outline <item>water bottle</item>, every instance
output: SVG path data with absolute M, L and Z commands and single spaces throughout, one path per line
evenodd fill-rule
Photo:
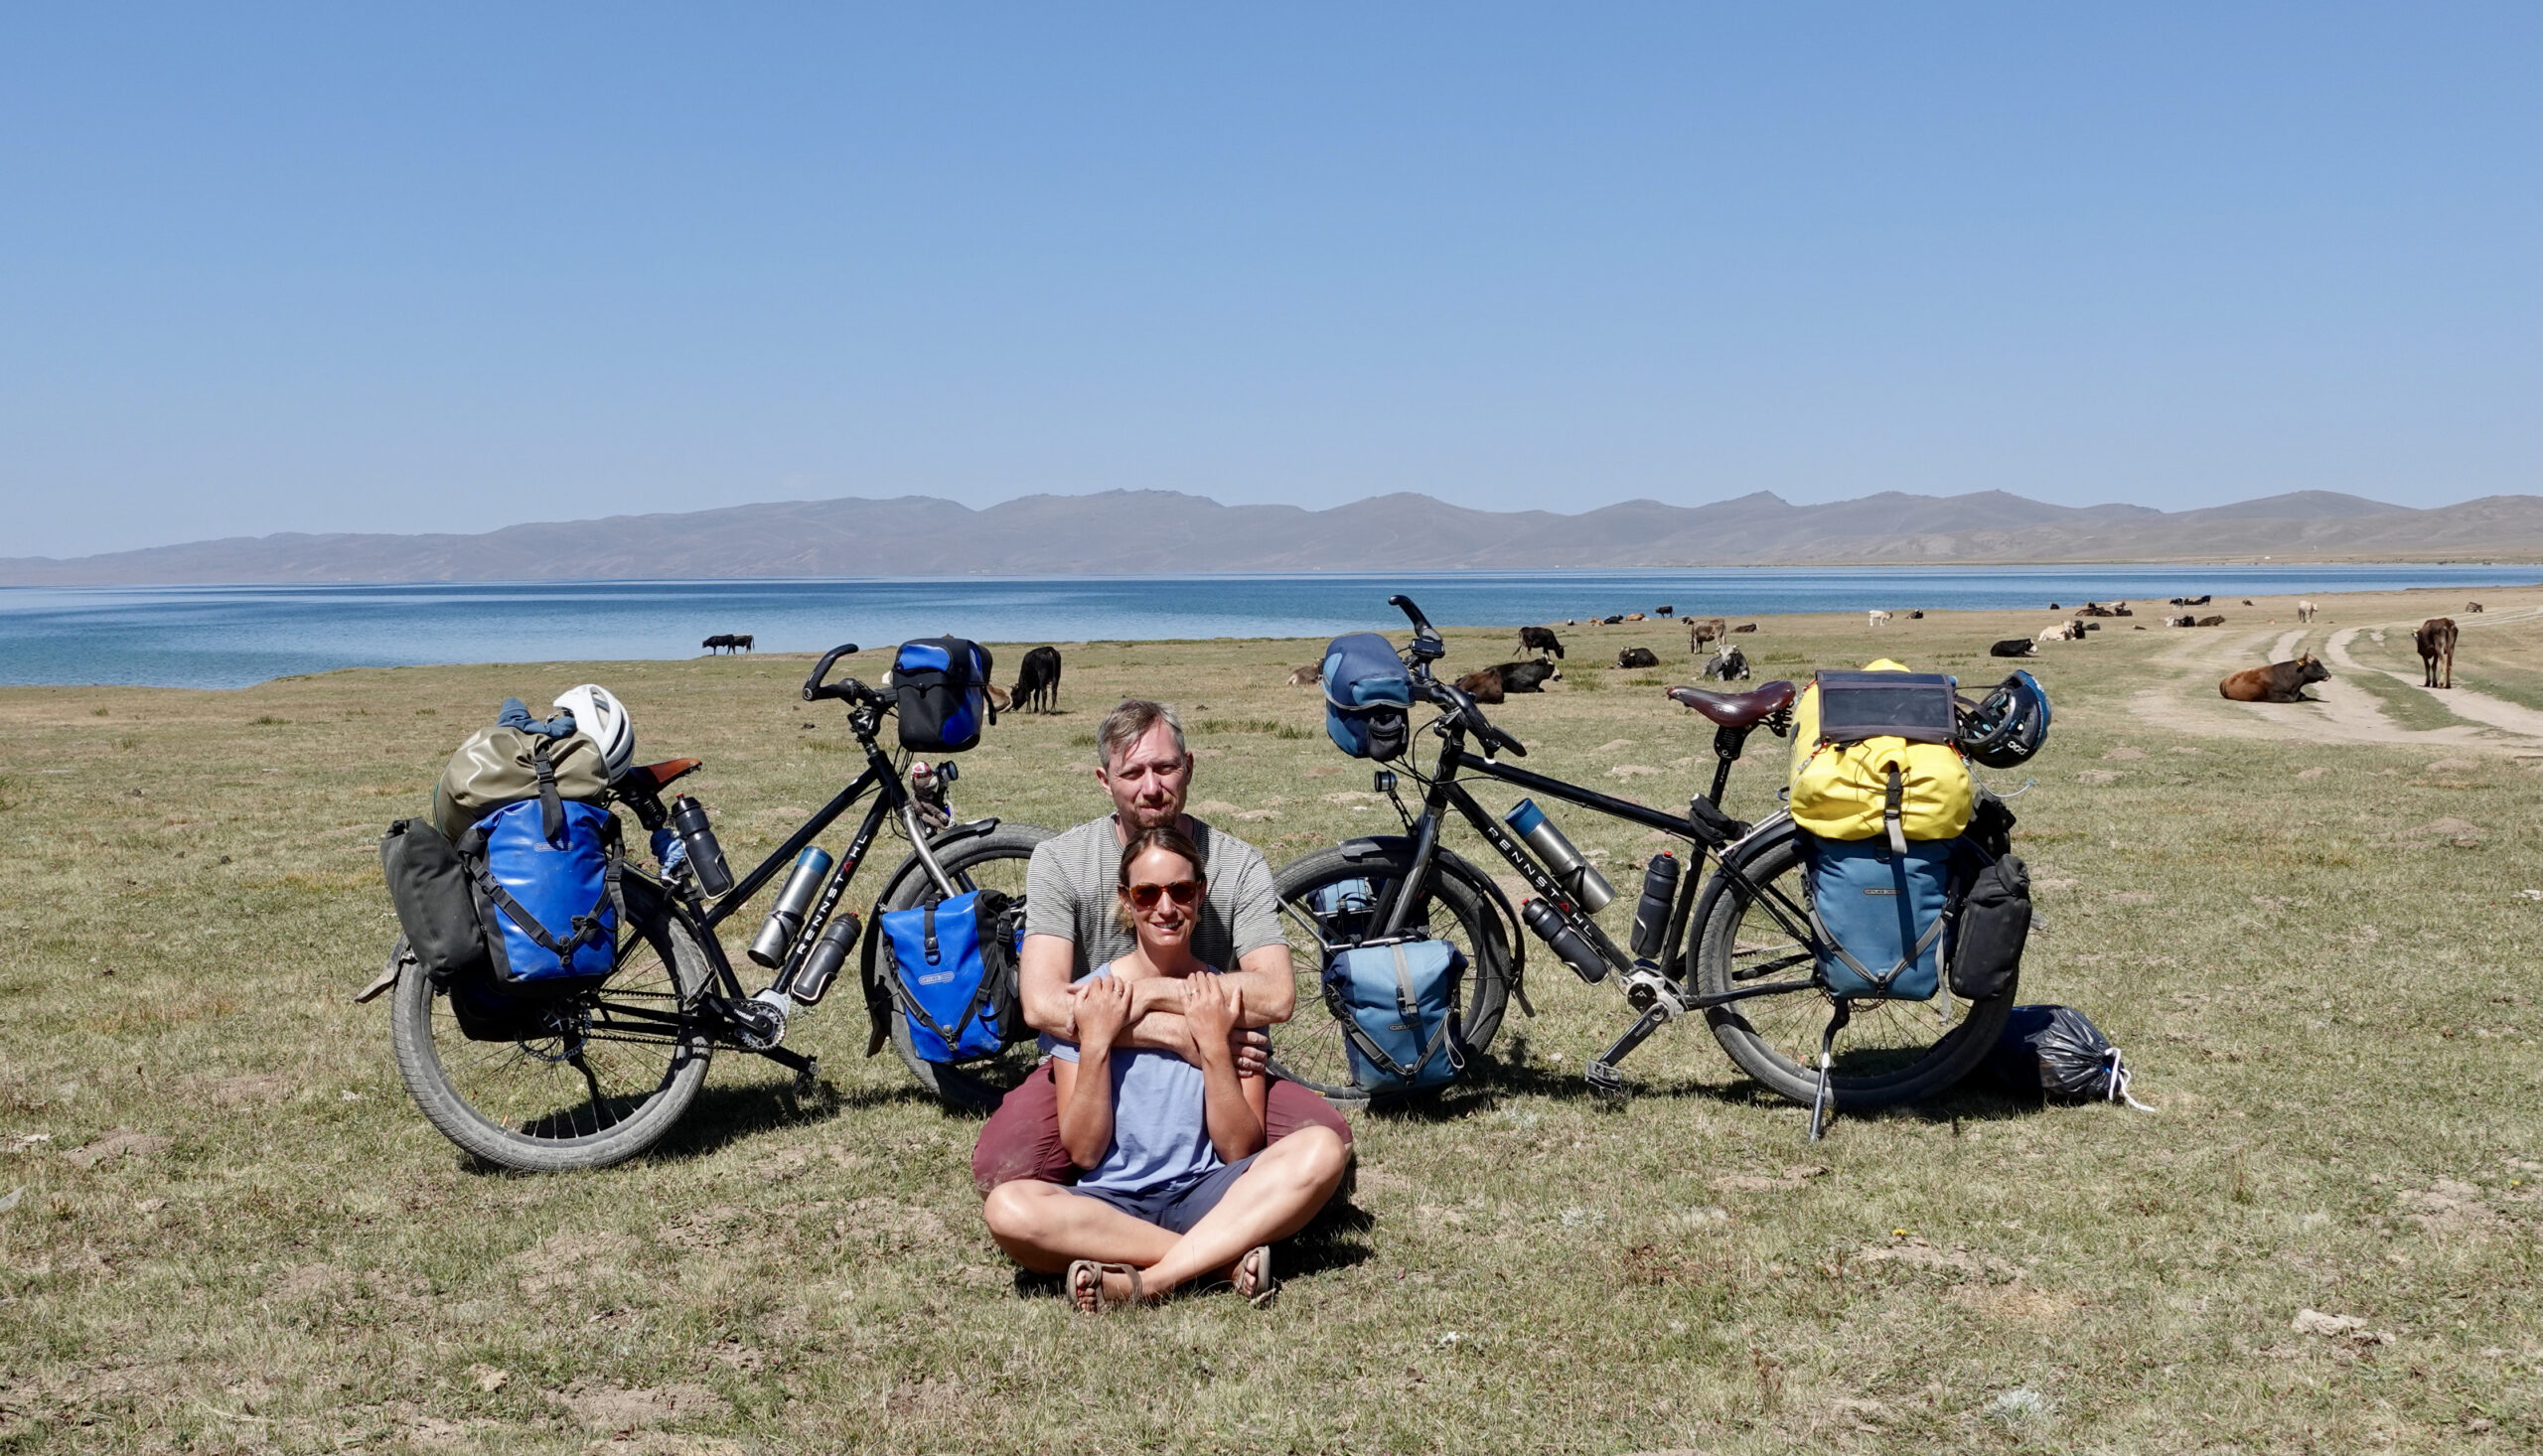
M 774 907 L 747 950 L 749 958 L 762 966 L 774 968 L 784 963 L 807 915 L 831 867 L 831 856 L 817 846 L 808 846 L 801 854 L 783 886 Z
M 693 798 L 683 795 L 674 798 L 670 819 L 687 853 L 687 859 L 694 871 L 698 887 L 709 896 L 719 896 L 729 891 L 734 883 L 723 853 L 701 805 Z
M 1584 859 L 1558 827 L 1529 800 L 1523 800 L 1503 816 L 1505 822 L 1539 855 L 1571 898 L 1585 912 L 1593 915 L 1615 899 L 1615 892 L 1599 872 Z
M 1673 854 L 1664 850 L 1652 858 L 1647 865 L 1641 895 L 1634 914 L 1630 942 L 1632 953 L 1639 958 L 1656 958 L 1662 951 L 1672 907 L 1681 879 L 1681 865 Z
M 795 1000 L 808 1007 L 817 1004 L 832 982 L 856 944 L 862 930 L 858 918 L 852 911 L 841 909 L 816 940 L 788 989 Z
M 1586 982 L 1594 984 L 1605 978 L 1609 968 L 1607 962 L 1563 917 L 1543 900 L 1531 898 L 1522 906 L 1522 919 L 1532 933 L 1536 934 L 1571 968 Z

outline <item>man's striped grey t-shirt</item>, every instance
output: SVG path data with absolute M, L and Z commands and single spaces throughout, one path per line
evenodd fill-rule
M 1026 935 L 1052 935 L 1071 941 L 1075 946 L 1072 980 L 1134 949 L 1135 936 L 1119 925 L 1115 915 L 1121 851 L 1115 816 L 1104 816 L 1061 833 L 1034 849 L 1027 876 Z M 1263 856 L 1255 847 L 1187 815 L 1185 821 L 1204 857 L 1208 888 L 1193 941 L 1194 955 L 1206 964 L 1229 970 L 1250 950 L 1283 943 L 1272 876 Z

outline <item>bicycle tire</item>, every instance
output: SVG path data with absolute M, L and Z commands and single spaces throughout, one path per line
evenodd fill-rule
M 1956 1084 L 1996 1043 L 2015 998 L 2019 976 L 2000 994 L 1985 1000 L 1856 1001 L 1849 1025 L 1837 1037 L 1829 1086 L 1839 1110 L 1860 1111 L 1922 1100 Z M 1704 888 L 1694 918 L 1695 982 L 1700 994 L 1716 994 L 1757 980 L 1799 979 L 1811 974 L 1812 954 L 1739 883 L 1719 869 Z M 1707 1011 L 1709 1027 L 1726 1055 L 1744 1072 L 1782 1096 L 1807 1105 L 1816 1093 L 1818 1045 L 1834 1003 L 1823 989 L 1740 1001 Z M 1807 905 L 1799 829 L 1785 819 L 1744 850 L 1736 861 L 1749 883 L 1797 908 Z
M 1297 984 L 1297 1011 L 1286 1027 L 1274 1030 L 1274 1072 L 1342 1105 L 1366 1105 L 1373 1097 L 1353 1083 L 1345 1038 L 1322 993 L 1326 954 L 1370 931 L 1363 917 L 1320 915 L 1306 903 L 1313 893 L 1337 884 L 1366 880 L 1379 904 L 1410 868 L 1410 850 L 1363 841 L 1314 850 L 1276 871 L 1274 882 Z M 1512 949 L 1503 919 L 1487 896 L 1457 873 L 1444 870 L 1445 860 L 1433 868 L 1428 894 L 1411 921 L 1458 947 L 1469 966 L 1459 991 L 1457 1008 L 1470 1056 L 1481 1056 L 1494 1040 L 1507 1009 Z
M 915 1082 L 950 1106 L 968 1110 L 993 1110 L 1005 1092 L 1029 1075 L 1040 1060 L 1038 1040 L 1030 1035 L 989 1056 L 959 1064 L 937 1064 L 920 1058 L 911 1039 L 906 1015 L 896 1009 L 889 1017 L 890 1043 Z M 960 892 L 977 888 L 995 889 L 1021 903 L 1024 899 L 1026 874 L 1033 849 L 1057 832 L 1037 825 L 1004 823 L 988 833 L 963 840 L 937 852 L 939 863 Z M 933 881 L 913 859 L 898 870 L 878 910 L 904 910 L 943 900 Z M 878 970 L 879 924 L 867 933 L 861 954 L 868 985 Z
M 687 1110 L 702 1085 L 713 1050 L 708 1034 L 693 1025 L 661 1037 L 592 1037 L 584 1024 L 579 1048 L 569 1045 L 573 1018 L 616 1003 L 660 1011 L 688 1007 L 712 984 L 711 962 L 686 923 L 630 886 L 630 927 L 619 952 L 619 968 L 600 989 L 562 1001 L 535 1036 L 513 1042 L 471 1041 L 461 1032 L 445 991 L 433 984 L 399 938 L 391 953 L 400 966 L 390 1005 L 392 1047 L 401 1080 L 426 1120 L 460 1148 L 490 1163 L 525 1172 L 566 1172 L 606 1167 L 635 1156 L 656 1143 Z

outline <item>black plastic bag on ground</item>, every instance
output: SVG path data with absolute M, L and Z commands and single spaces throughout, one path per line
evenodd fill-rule
M 2124 1101 L 2141 1110 L 2154 1110 L 2128 1094 L 2129 1076 L 2119 1050 L 2079 1011 L 2059 1005 L 2015 1006 L 1997 1043 L 1981 1065 L 1986 1077 L 2019 1098 Z

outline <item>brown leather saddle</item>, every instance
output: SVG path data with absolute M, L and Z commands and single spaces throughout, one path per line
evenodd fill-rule
M 1690 686 L 1672 686 L 1666 692 L 1670 699 L 1696 711 L 1720 726 L 1730 728 L 1750 728 L 1792 704 L 1797 692 L 1795 684 L 1787 680 L 1773 680 L 1743 692 L 1717 692 Z

